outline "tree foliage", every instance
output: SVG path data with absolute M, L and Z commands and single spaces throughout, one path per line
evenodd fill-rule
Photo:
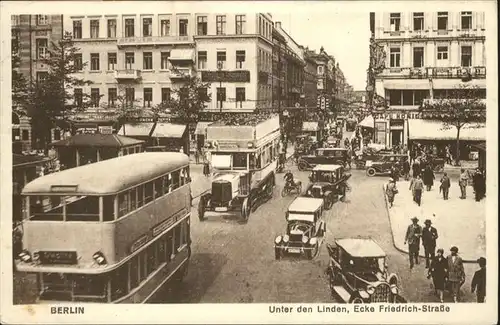
M 211 94 L 208 94 L 209 83 L 204 83 L 196 76 L 191 77 L 178 89 L 172 91 L 173 95 L 170 100 L 159 105 L 158 109 L 161 111 L 170 111 L 172 120 L 184 123 L 196 123 L 200 118 L 200 116 L 206 105 L 211 99 Z
M 19 71 L 21 61 L 18 53 L 17 45 L 13 44 L 12 47 L 13 48 L 12 53 L 12 104 L 13 112 L 20 116 L 25 116 L 26 112 L 27 100 L 29 91 L 28 86 L 28 81 L 24 75 Z

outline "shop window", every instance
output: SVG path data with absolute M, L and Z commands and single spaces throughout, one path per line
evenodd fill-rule
M 111 280 L 111 301 L 114 301 L 125 296 L 128 292 L 128 282 L 127 280 L 129 276 L 128 272 L 129 268 L 129 264 L 124 264 L 117 269 L 112 271 Z
M 403 92 L 402 90 L 403 98 L 403 105 L 407 105 L 409 106 L 413 105 L 413 91 L 409 90 L 404 90 Z
M 389 104 L 391 105 L 398 106 L 402 104 L 401 101 L 402 93 L 401 95 L 401 90 L 389 90 L 389 98 L 390 96 Z

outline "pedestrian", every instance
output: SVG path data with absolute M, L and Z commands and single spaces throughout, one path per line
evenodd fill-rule
M 403 173 L 405 182 L 409 180 L 410 164 L 408 160 L 409 159 L 404 159 L 402 165 Z
M 418 223 L 419 219 L 416 217 L 411 218 L 412 224 L 408 226 L 404 242 L 405 246 L 408 242 L 408 246 L 410 265 L 411 270 L 415 264 L 419 264 L 418 258 L 419 254 L 420 238 L 422 234 L 422 228 Z
M 422 231 L 422 242 L 424 249 L 424 253 L 426 260 L 426 268 L 429 268 L 430 261 L 434 260 L 435 255 L 436 241 L 438 237 L 437 229 L 434 227 L 432 227 L 432 220 L 428 219 L 424 221 L 425 226 Z
M 210 169 L 209 162 L 208 151 L 206 155 L 205 155 L 203 167 L 203 172 L 204 176 L 208 177 L 210 173 Z
M 445 200 L 448 200 L 449 190 L 451 183 L 450 179 L 447 174 L 446 171 L 443 175 L 443 176 L 440 181 L 441 185 L 440 186 L 440 191 L 442 192 L 444 201 Z
M 459 296 L 460 287 L 462 286 L 465 281 L 465 275 L 462 257 L 458 256 L 458 247 L 454 246 L 450 248 L 451 254 L 447 257 L 448 265 L 448 280 L 453 297 L 455 303 L 458 302 Z
M 459 184 L 461 192 L 461 196 L 460 199 L 466 199 L 466 191 L 468 180 L 468 175 L 466 171 L 462 167 L 461 172 L 459 179 Z
M 475 173 L 473 177 L 473 183 L 475 194 L 475 200 L 478 202 L 483 198 L 485 190 L 485 180 L 482 173 L 480 169 L 478 168 Z
M 396 184 L 393 178 L 391 178 L 390 177 L 389 182 L 386 186 L 386 194 L 388 199 L 389 207 L 392 209 L 395 196 L 398 192 L 396 185 Z
M 420 163 L 420 159 L 417 157 L 416 157 L 413 163 L 412 170 L 413 168 L 413 177 L 416 178 L 419 174 L 420 176 L 421 168 Z
M 447 271 L 448 265 L 447 261 L 443 255 L 445 251 L 441 248 L 437 250 L 437 256 L 432 259 L 429 269 L 428 274 L 428 278 L 432 277 L 435 291 L 439 296 L 441 304 L 444 302 L 444 292 L 447 274 L 448 270 Z
M 198 164 L 199 164 L 200 153 L 200 149 L 198 147 L 195 151 L 195 163 Z
M 435 176 L 433 171 L 430 165 L 428 164 L 425 168 L 423 176 L 424 183 L 426 186 L 426 190 L 429 191 L 432 189 L 434 178 L 435 180 Z
M 451 165 L 452 163 L 452 157 L 450 147 L 450 145 L 448 144 L 445 149 L 446 161 L 447 164 Z
M 486 260 L 484 257 L 480 257 L 477 261 L 479 265 L 480 269 L 476 271 L 473 277 L 471 284 L 471 291 L 472 293 L 476 292 L 477 300 L 478 303 L 483 303 L 485 302 L 486 294 Z
M 424 185 L 420 177 L 420 175 L 417 175 L 417 177 L 413 179 L 412 180 L 410 183 L 410 190 L 412 190 L 413 195 L 413 199 L 415 203 L 416 203 L 420 206 L 421 205 L 421 201 L 422 193 Z

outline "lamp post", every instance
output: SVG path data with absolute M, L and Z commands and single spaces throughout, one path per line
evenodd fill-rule
M 218 73 L 219 81 L 219 88 L 220 94 L 219 92 L 220 104 L 220 113 L 222 113 L 222 107 L 223 103 L 222 98 L 222 70 L 223 66 L 222 61 L 218 61 L 217 64 Z

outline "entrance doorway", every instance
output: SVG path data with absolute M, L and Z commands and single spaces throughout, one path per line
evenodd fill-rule
M 391 130 L 391 145 L 393 146 L 397 146 L 402 145 L 403 139 L 402 140 L 403 135 L 403 131 L 401 130 Z

